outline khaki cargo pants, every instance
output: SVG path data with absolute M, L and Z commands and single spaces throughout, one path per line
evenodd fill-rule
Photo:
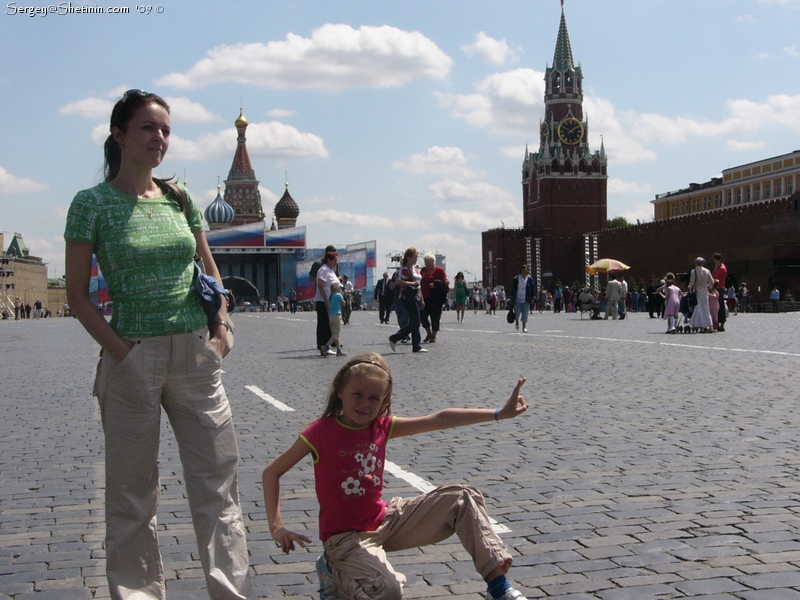
M 324 542 L 325 555 L 332 568 L 338 595 L 349 600 L 399 600 L 403 595 L 402 589 L 406 579 L 404 575 L 395 571 L 386 558 L 386 553 L 433 544 L 448 538 L 455 533 L 473 560 L 477 572 L 484 578 L 498 566 L 503 566 L 506 571 L 512 562 L 511 555 L 491 526 L 482 494 L 477 490 L 466 485 L 442 486 L 423 495 L 410 498 L 393 498 L 387 507 L 385 519 L 374 532 L 347 532 L 333 536 Z
M 190 510 L 209 595 L 215 600 L 241 600 L 250 596 L 249 562 L 238 490 L 238 451 L 229 403 L 221 382 L 221 356 L 207 343 L 208 331 L 204 328 L 195 332 L 155 337 L 126 339 L 132 346 L 128 355 L 118 364 L 107 355 L 102 357 L 97 370 L 95 393 L 99 401 L 105 438 L 106 470 L 106 568 L 111 597 L 116 600 L 165 599 L 164 575 L 158 541 L 156 516 L 159 497 L 158 457 L 162 406 L 167 414 L 178 444 Z

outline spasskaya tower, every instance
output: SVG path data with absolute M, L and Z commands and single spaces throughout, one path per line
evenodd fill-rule
M 519 250 L 519 239 L 538 240 L 540 268 L 543 286 L 551 290 L 558 281 L 567 286 L 583 278 L 584 256 L 584 233 L 604 229 L 607 216 L 607 159 L 602 141 L 599 152 L 591 152 L 588 140 L 589 123 L 583 109 L 583 75 L 581 66 L 574 63 L 562 0 L 560 23 L 552 66 L 547 67 L 545 73 L 544 117 L 540 122 L 538 151 L 530 152 L 527 147 L 522 166 L 523 231 L 502 229 L 483 232 L 484 281 L 507 285 L 526 260 Z

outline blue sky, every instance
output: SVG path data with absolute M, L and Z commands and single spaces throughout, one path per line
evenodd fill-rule
M 126 88 L 143 88 L 167 98 L 172 107 L 173 140 L 159 173 L 184 177 L 203 208 L 215 198 L 218 177 L 227 178 L 236 142 L 235 122 L 241 105 L 248 120 L 248 148 L 260 184 L 265 211 L 269 213 L 288 183 L 301 211 L 298 224 L 307 226 L 310 247 L 377 239 L 380 269 L 388 253 L 410 246 L 446 254 L 449 273 L 468 270 L 468 279 L 480 278 L 480 232 L 496 226 L 521 226 L 521 167 L 526 142 L 535 150 L 543 109 L 543 72 L 553 57 L 561 10 L 559 0 L 452 1 L 448 0 L 190 2 L 170 0 L 142 15 L 125 2 L 71 6 L 130 6 L 131 14 L 57 14 L 29 16 L 23 11 L 42 4 L 7 2 L 0 17 L 0 133 L 0 231 L 21 232 L 31 251 L 49 263 L 49 276 L 63 276 L 63 226 L 73 194 L 101 180 L 102 148 L 111 107 Z M 720 175 L 721 169 L 800 149 L 800 0 L 566 0 L 565 9 L 574 58 L 582 67 L 591 149 L 598 150 L 602 135 L 609 158 L 609 217 L 651 220 L 653 196 Z

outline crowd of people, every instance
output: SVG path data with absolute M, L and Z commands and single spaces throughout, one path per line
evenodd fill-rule
M 33 306 L 28 302 L 23 302 L 18 296 L 14 302 L 14 309 L 13 316 L 14 320 L 47 318 L 52 316 L 50 309 L 44 305 L 39 299 L 36 299 Z M 7 320 L 12 318 L 12 314 L 9 308 L 4 307 L 1 315 L 3 320 Z

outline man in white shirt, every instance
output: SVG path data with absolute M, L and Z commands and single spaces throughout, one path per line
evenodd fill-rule
M 617 273 L 610 273 L 606 289 L 606 314 L 604 318 L 606 321 L 610 315 L 614 321 L 618 318 L 619 302 L 622 291 L 622 285 L 617 279 Z

